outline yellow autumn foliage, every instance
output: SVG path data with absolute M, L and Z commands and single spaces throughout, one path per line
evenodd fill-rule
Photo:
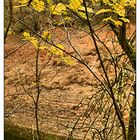
M 126 8 L 129 6 L 133 8 L 135 8 L 136 2 L 136 0 L 102 0 L 103 3 L 109 7 L 106 9 L 101 9 L 96 12 L 96 15 L 103 13 L 112 13 L 112 15 L 117 15 L 115 16 L 111 16 L 107 18 L 103 19 L 103 21 L 108 21 L 106 22 L 111 21 L 114 25 L 118 26 L 121 26 L 122 24 L 122 22 L 127 22 L 128 24 L 129 20 L 129 19 L 126 18 L 127 14 L 126 16 L 127 12 L 126 14 Z
M 31 36 L 30 35 L 28 32 L 23 32 L 23 36 L 28 40 L 29 40 Z
M 40 48 L 39 47 L 38 45 L 38 41 L 35 37 L 31 37 L 29 33 L 28 32 L 24 32 L 23 35 L 24 36 L 26 40 L 28 40 L 33 44 L 36 49 Z
M 50 32 L 46 31 L 44 31 L 42 35 L 42 38 L 47 39 L 51 39 L 51 35 Z
M 60 15 L 64 13 L 66 10 L 66 6 L 62 3 L 58 3 L 60 4 L 52 5 L 50 6 L 50 10 L 52 14 L 56 15 Z
M 31 2 L 31 4 L 36 11 L 40 12 L 44 10 L 44 6 L 45 6 L 44 2 L 41 0 L 33 0 L 33 2 Z
M 124 5 L 120 3 L 116 3 L 112 6 L 113 8 L 113 12 L 117 14 L 122 17 L 125 17 L 126 12 L 125 9 Z
M 18 2 L 21 4 L 26 4 L 30 1 L 28 0 L 19 0 Z
M 100 10 L 96 12 L 96 15 L 108 12 L 112 12 L 112 10 L 110 9 L 100 9 Z
M 50 50 L 54 54 L 58 56 L 60 56 L 63 57 L 63 50 L 64 50 L 64 46 L 60 44 L 57 44 L 56 46 L 52 46 Z M 56 47 L 56 46 L 58 46 Z M 59 48 L 61 48 L 59 49 Z M 61 49 L 63 49 L 61 50 Z M 57 48 L 58 47 L 58 48 Z
M 73 10 L 73 11 L 77 11 L 80 6 L 81 6 L 82 2 L 82 0 L 70 0 L 69 8 Z
M 122 22 L 119 20 L 113 19 L 111 16 L 102 20 L 107 22 L 110 21 L 115 25 L 118 26 L 122 26 Z
M 68 56 L 69 57 L 62 57 L 62 59 L 66 64 L 70 65 L 74 65 L 74 61 Z

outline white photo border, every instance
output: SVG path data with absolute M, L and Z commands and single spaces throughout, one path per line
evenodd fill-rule
M 0 20 L 0 32 L 1 30 L 0 37 L 0 139 L 3 140 L 4 138 L 4 0 L 0 0 L 0 15 L 1 13 Z

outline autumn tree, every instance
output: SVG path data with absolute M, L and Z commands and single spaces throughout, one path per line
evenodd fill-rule
M 62 40 L 59 42 L 63 43 L 56 43 L 53 39 L 52 32 L 44 30 L 40 31 L 36 31 L 18 18 L 12 16 L 13 20 L 17 20 L 25 26 L 29 31 L 23 33 L 24 37 L 33 44 L 37 51 L 42 50 L 47 50 L 47 52 L 60 57 L 61 60 L 70 65 L 74 63 L 72 60 L 72 57 L 86 67 L 97 81 L 97 86 L 103 95 L 104 93 L 105 102 L 107 103 L 106 99 L 111 103 L 109 111 L 107 106 L 102 107 L 103 114 L 102 115 L 106 116 L 108 111 L 107 121 L 106 120 L 102 130 L 95 126 L 95 130 L 97 131 L 98 139 L 110 139 L 117 139 L 121 137 L 125 140 L 136 140 L 136 83 L 135 79 L 136 69 L 136 54 L 135 43 L 136 31 L 130 34 L 128 32 L 128 28 L 130 24 L 135 24 L 133 17 L 135 14 L 136 1 L 134 0 L 128 1 L 130 0 L 71 0 L 67 1 L 59 0 L 49 0 L 45 1 L 41 0 L 20 0 L 14 7 L 15 9 L 20 8 L 31 8 L 36 11 L 40 14 L 45 14 L 49 20 L 47 24 L 52 27 L 59 27 L 63 29 L 66 33 L 66 38 L 69 46 L 74 52 L 74 54 L 69 53 L 69 52 L 65 47 Z M 96 55 L 100 64 L 100 74 L 96 74 L 95 70 L 88 64 L 84 58 L 77 49 L 71 42 L 71 29 L 82 30 L 88 34 L 91 38 L 93 43 L 93 47 L 96 51 Z M 101 29 L 107 28 L 112 33 L 112 37 L 110 39 L 111 44 L 102 40 L 99 33 L 96 32 L 98 26 Z M 125 109 L 127 109 L 127 113 L 129 113 L 129 120 L 126 124 L 123 114 Z M 71 138 L 73 133 L 80 118 L 71 129 L 71 132 L 68 138 Z M 84 138 L 85 139 L 88 132 L 94 125 L 96 119 L 95 119 L 88 128 Z M 114 46 L 117 51 L 121 48 L 121 53 L 113 52 L 110 46 Z M 39 39 L 48 44 L 46 45 L 37 45 Z M 113 115 L 109 112 L 114 109 L 114 121 L 113 119 Z M 114 131 L 118 131 L 118 134 L 113 133 Z M 32 36 L 27 32 L 31 32 L 33 34 Z M 89 104 L 93 99 L 92 97 L 89 101 Z M 127 64 L 123 62 L 127 60 Z M 94 109 L 90 112 L 94 113 Z M 93 135 L 93 139 L 97 137 Z M 129 86 L 129 91 L 126 90 Z M 127 101 L 124 96 L 127 96 Z M 102 98 L 99 99 L 103 102 Z

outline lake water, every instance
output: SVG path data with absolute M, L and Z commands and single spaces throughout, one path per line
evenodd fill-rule
M 22 135 L 17 134 L 19 135 L 15 134 L 13 134 L 6 132 L 4 132 L 4 140 L 33 140 L 33 138 L 31 137 L 24 138 L 26 137 Z M 66 137 L 53 135 L 49 134 L 43 138 L 41 139 L 44 140 L 66 140 Z M 75 140 L 77 139 L 73 139 L 71 140 Z
M 5 132 L 4 133 L 4 140 L 30 140 L 28 139 L 27 139 L 20 137 L 16 135 Z
M 4 129 L 4 140 L 33 140 L 33 138 L 31 134 L 30 130 L 27 130 L 23 128 L 20 128 L 16 126 L 10 125 L 8 123 L 6 124 L 5 122 Z M 41 132 L 41 140 L 66 140 L 66 137 L 64 136 L 60 136 L 52 134 L 46 134 Z M 79 140 L 77 139 L 70 139 L 73 140 Z

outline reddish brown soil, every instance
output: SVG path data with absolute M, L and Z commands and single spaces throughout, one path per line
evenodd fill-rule
M 88 101 L 90 97 L 96 93 L 95 83 L 96 84 L 98 83 L 96 79 L 85 66 L 84 66 L 74 59 L 74 65 L 70 66 L 63 62 L 57 63 L 56 61 L 57 57 L 53 57 L 42 70 L 40 80 L 41 86 L 40 84 L 41 90 L 39 101 L 39 123 L 41 131 L 48 133 L 52 133 L 61 135 L 65 135 L 69 134 L 70 130 L 68 127 L 72 127 L 81 114 L 83 114 L 83 118 L 87 116 L 86 111 Z M 5 121 L 10 122 L 14 125 L 23 127 L 28 128 L 35 129 L 34 109 L 34 105 L 31 96 L 36 98 L 35 81 L 35 61 L 36 53 L 35 49 L 30 42 L 26 44 L 17 51 L 6 58 L 5 59 L 5 115 L 8 117 L 5 117 Z M 71 38 L 71 41 L 73 45 L 81 55 L 89 66 L 94 68 L 94 71 L 99 77 L 102 80 L 100 65 L 91 37 L 85 33 L 81 31 L 76 31 Z M 106 42 L 113 54 L 121 52 L 120 46 L 116 43 L 114 43 L 115 47 L 112 46 L 111 37 L 115 35 L 107 29 L 102 30 L 104 31 L 99 30 L 97 33 L 104 42 Z M 17 36 L 9 35 L 6 42 L 5 47 L 5 56 L 15 48 L 21 45 L 25 41 L 21 40 L 22 36 Z M 39 59 L 39 67 L 42 68 L 49 58 L 45 51 L 41 51 Z M 60 29 L 56 29 L 54 36 L 55 38 L 55 42 L 59 43 L 65 37 L 65 33 Z M 84 136 L 87 129 L 76 130 L 75 137 L 81 138 Z M 84 125 L 87 126 L 91 123 L 90 119 L 94 118 L 94 114 L 98 111 L 98 106 L 92 114 L 86 121 Z M 99 43 L 102 56 L 107 52 Z M 66 50 L 73 55 L 75 55 L 72 49 L 66 47 Z M 82 106 L 77 106 L 83 98 Z M 91 138 L 91 133 L 90 131 L 86 138 Z M 114 77 L 114 73 L 110 72 L 110 77 Z M 62 43 L 67 47 L 67 40 Z M 125 114 L 126 119 L 128 118 L 128 114 Z M 130 29 L 134 30 L 134 27 Z M 96 96 L 102 96 L 100 94 Z M 81 124 L 83 121 L 81 119 Z M 97 125 L 99 125 L 97 121 Z M 106 99 L 103 100 L 106 101 Z

